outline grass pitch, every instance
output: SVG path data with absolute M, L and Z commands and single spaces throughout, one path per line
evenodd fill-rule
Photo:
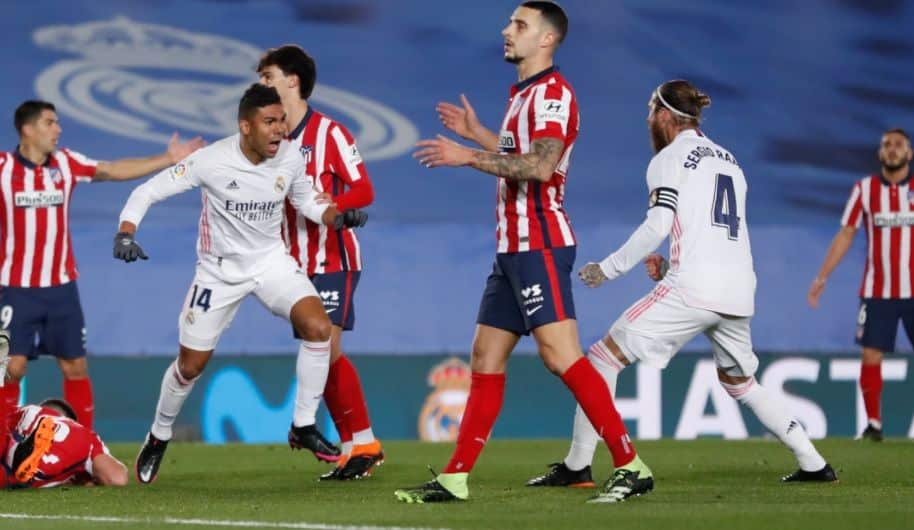
M 385 442 L 387 461 L 372 478 L 356 482 L 316 482 L 317 476 L 329 468 L 304 452 L 292 452 L 284 446 L 209 446 L 176 442 L 171 446 L 157 482 L 148 487 L 133 483 L 126 488 L 60 488 L 53 490 L 0 492 L 0 528 L 34 529 L 165 529 L 247 527 L 343 530 L 371 527 L 473 528 L 507 530 L 518 529 L 653 528 L 676 529 L 885 529 L 914 528 L 914 443 L 908 440 L 890 440 L 881 444 L 835 439 L 816 443 L 839 474 L 840 484 L 781 485 L 777 479 L 795 468 L 792 454 L 772 440 L 734 441 L 713 440 L 637 442 L 638 450 L 655 473 L 656 489 L 652 494 L 618 505 L 588 505 L 583 503 L 593 490 L 526 488 L 523 483 L 565 455 L 567 441 L 493 441 L 487 446 L 470 479 L 470 501 L 433 505 L 408 505 L 395 502 L 393 489 L 418 484 L 432 478 L 425 465 L 443 466 L 453 446 L 412 442 Z M 595 468 L 595 480 L 604 481 L 610 470 L 609 456 L 601 446 Z M 130 464 L 139 445 L 113 444 L 113 454 Z M 36 519 L 31 517 L 63 515 L 72 519 Z

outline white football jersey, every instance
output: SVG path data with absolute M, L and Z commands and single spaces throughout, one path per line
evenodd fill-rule
M 691 129 L 682 132 L 652 159 L 647 172 L 647 181 L 650 192 L 650 207 L 663 206 L 674 210 L 675 216 L 670 238 L 670 269 L 662 282 L 679 290 L 688 305 L 728 315 L 751 316 L 754 312 L 754 296 L 756 283 L 746 217 L 746 202 L 747 184 L 744 174 L 732 154 L 697 131 Z
M 202 203 L 197 248 L 201 265 L 214 275 L 228 282 L 244 281 L 262 272 L 270 266 L 270 256 L 285 255 L 285 247 L 281 235 L 284 199 L 288 197 L 293 206 L 308 218 L 319 223 L 328 204 L 316 204 L 317 193 L 312 186 L 313 179 L 305 173 L 305 162 L 299 151 L 287 141 L 283 141 L 276 156 L 255 165 L 248 160 L 239 148 L 240 135 L 236 134 L 198 150 L 180 163 L 159 173 L 134 190 L 120 215 L 120 220 L 132 222 L 138 226 L 150 205 L 171 196 L 197 187 L 201 187 Z

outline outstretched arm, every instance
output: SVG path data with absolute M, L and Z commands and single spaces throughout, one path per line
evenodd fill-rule
M 807 297 L 807 301 L 812 308 L 817 308 L 819 303 L 820 297 L 824 290 L 827 279 L 846 254 L 852 244 L 857 229 L 856 226 L 843 226 L 837 233 L 833 239 L 827 252 L 823 263 L 816 278 L 812 281 Z
M 544 182 L 550 180 L 561 158 L 565 143 L 560 139 L 548 137 L 537 139 L 530 146 L 530 152 L 522 154 L 503 154 L 472 149 L 457 143 L 441 135 L 435 139 L 423 140 L 416 144 L 420 149 L 413 156 L 427 167 L 452 166 L 469 166 L 484 172 L 507 179 L 522 181 L 534 180 Z
M 206 144 L 200 136 L 186 142 L 179 143 L 179 133 L 174 133 L 169 142 L 166 152 L 145 158 L 127 158 L 114 161 L 100 161 L 97 165 L 94 180 L 99 181 L 123 181 L 132 180 L 163 169 L 176 164 Z
M 144 183 L 134 189 L 120 214 L 120 223 L 128 222 L 133 225 L 135 231 L 151 205 L 171 196 L 181 193 L 199 185 L 199 180 L 195 178 L 192 166 L 193 162 L 179 164 L 160 172 Z

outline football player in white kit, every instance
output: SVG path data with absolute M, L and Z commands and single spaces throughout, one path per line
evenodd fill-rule
M 815 449 L 801 424 L 792 416 L 781 396 L 761 386 L 754 377 L 759 362 L 752 348 L 750 329 L 756 283 L 746 221 L 746 180 L 735 158 L 729 151 L 707 138 L 698 128 L 702 110 L 711 100 L 685 80 L 673 80 L 660 85 L 650 98 L 648 123 L 655 152 L 646 172 L 650 198 L 646 219 L 622 246 L 599 263 L 587 263 L 578 274 L 590 288 L 620 277 L 644 259 L 650 277 L 659 282 L 653 291 L 630 307 L 612 326 L 606 336 L 589 348 L 589 356 L 614 394 L 618 373 L 626 366 L 639 360 L 662 370 L 681 347 L 699 333 L 704 333 L 711 343 L 721 385 L 733 397 L 753 411 L 764 426 L 795 453 L 800 468 L 782 481 L 837 481 L 834 470 Z M 590 482 L 590 466 L 599 438 L 580 409 L 575 414 L 573 442 L 567 459 L 552 466 L 549 472 L 528 482 L 530 486 L 572 486 Z M 670 235 L 670 261 L 651 253 Z
M 203 148 L 175 166 L 160 173 L 134 190 L 120 215 L 120 226 L 114 242 L 114 256 L 128 262 L 147 257 L 134 239 L 137 228 L 151 204 L 196 187 L 202 188 L 203 207 L 199 223 L 197 272 L 186 297 L 179 320 L 180 354 L 164 375 L 154 421 L 135 463 L 138 482 L 151 483 L 156 477 L 168 442 L 172 437 L 172 425 L 190 391 L 212 355 L 221 333 L 229 326 L 243 299 L 252 294 L 275 315 L 289 320 L 302 338 L 296 364 L 297 390 L 289 444 L 294 448 L 308 448 L 322 461 L 336 461 L 340 451 L 323 437 L 315 426 L 315 415 L 328 374 L 331 325 L 315 288 L 285 249 L 280 230 L 285 198 L 312 221 L 338 227 L 364 224 L 364 213 L 354 210 L 342 214 L 317 194 L 304 170 L 304 159 L 296 148 L 283 140 L 285 130 L 283 109 L 277 90 L 256 83 L 246 90 L 238 109 L 239 133 Z

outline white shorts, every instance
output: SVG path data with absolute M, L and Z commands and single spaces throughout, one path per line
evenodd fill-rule
M 707 310 L 688 306 L 675 288 L 661 284 L 650 293 L 627 309 L 611 327 L 609 334 L 630 362 L 640 360 L 649 365 L 661 369 L 665 368 L 676 353 L 689 341 L 699 333 L 704 333 L 711 342 L 714 359 L 718 367 L 731 376 L 751 377 L 758 369 L 758 360 L 752 348 L 750 325 L 750 317 L 727 316 Z
M 275 259 L 263 273 L 239 283 L 227 283 L 198 265 L 193 283 L 188 291 L 179 320 L 179 341 L 182 346 L 196 350 L 205 351 L 214 349 L 222 333 L 231 323 L 244 298 L 252 293 L 271 312 L 289 321 L 292 306 L 303 298 L 319 296 L 306 274 L 300 272 L 294 259 L 286 254 L 280 258 Z

